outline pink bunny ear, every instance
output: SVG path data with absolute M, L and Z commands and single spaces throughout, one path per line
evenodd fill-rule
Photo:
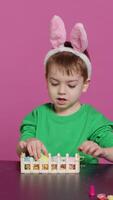
M 70 35 L 70 40 L 74 49 L 80 52 L 83 52 L 87 49 L 88 45 L 88 41 L 86 32 L 84 28 L 83 24 L 79 23 L 77 23 L 73 28 Z
M 52 19 L 51 21 L 50 28 L 50 41 L 52 44 L 53 48 L 57 48 L 58 47 L 66 41 L 66 33 L 65 26 L 63 21 L 60 17 L 55 15 Z

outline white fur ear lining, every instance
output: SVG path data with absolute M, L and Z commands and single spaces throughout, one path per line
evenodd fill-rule
M 77 23 L 73 28 L 70 35 L 70 40 L 74 49 L 80 51 L 78 52 L 83 52 L 87 49 L 88 45 L 88 41 L 86 32 L 84 27 L 82 23 Z
M 60 46 L 60 47 L 50 50 L 46 55 L 44 60 L 44 64 L 46 67 L 46 64 L 49 58 L 57 53 L 62 52 L 70 52 L 81 58 L 85 63 L 87 67 L 88 73 L 88 78 L 90 81 L 91 77 L 91 73 L 92 69 L 90 60 L 88 58 L 85 54 L 74 49 L 69 47 Z
M 52 19 L 50 25 L 50 41 L 52 45 L 53 48 L 56 48 L 63 44 L 64 44 L 64 43 L 66 40 L 66 33 L 65 26 L 63 21 L 60 17 L 55 15 Z

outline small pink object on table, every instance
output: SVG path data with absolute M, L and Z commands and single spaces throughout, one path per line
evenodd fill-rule
M 94 185 L 90 185 L 89 194 L 91 196 L 95 196 L 95 189 Z
M 97 195 L 97 199 L 100 200 L 107 200 L 106 194 L 102 193 L 101 193 Z

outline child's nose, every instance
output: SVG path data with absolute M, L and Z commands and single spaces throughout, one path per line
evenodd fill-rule
M 65 85 L 60 85 L 58 91 L 59 94 L 65 94 L 66 93 L 66 89 Z

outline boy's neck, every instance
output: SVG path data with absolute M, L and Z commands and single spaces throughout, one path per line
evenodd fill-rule
M 54 108 L 55 112 L 59 115 L 66 116 L 66 115 L 70 115 L 76 112 L 80 109 L 81 105 L 81 103 L 80 102 L 76 102 L 76 104 L 69 108 L 65 109 L 60 109 L 56 108 L 58 109 Z

